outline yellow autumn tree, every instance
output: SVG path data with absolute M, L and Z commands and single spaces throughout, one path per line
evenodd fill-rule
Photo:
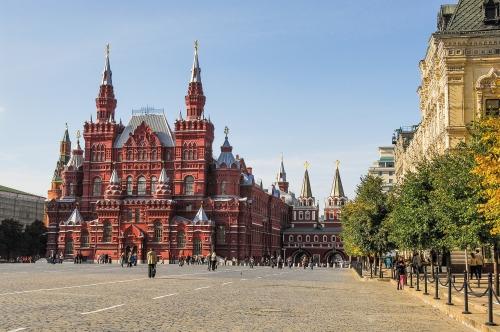
M 481 180 L 481 193 L 484 201 L 478 206 L 479 210 L 492 227 L 492 235 L 500 235 L 500 117 L 488 117 L 476 123 L 472 143 L 475 154 L 475 159 L 476 165 L 472 171 L 479 176 Z

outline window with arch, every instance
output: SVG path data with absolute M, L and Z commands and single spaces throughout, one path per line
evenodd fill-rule
M 140 195 L 145 195 L 146 193 L 146 180 L 144 176 L 140 176 L 138 179 L 137 190 L 137 194 Z
M 202 243 L 200 238 L 195 238 L 193 242 L 193 254 L 196 255 L 201 255 L 202 251 Z
M 308 235 L 306 235 L 306 242 L 310 242 L 310 236 Z
M 110 222 L 109 221 L 105 221 L 103 224 L 103 233 L 102 242 L 111 242 L 112 236 L 112 226 Z
M 154 224 L 154 241 L 157 242 L 161 242 L 162 240 L 162 225 L 160 221 L 156 221 Z
M 151 160 L 156 160 L 157 158 L 157 153 L 156 149 L 153 149 L 151 152 Z
M 157 184 L 157 179 L 154 175 L 152 178 L 151 176 L 151 195 L 153 195 L 155 193 Z
M 226 181 L 222 181 L 221 186 L 221 195 L 226 195 Z
M 325 234 L 323 237 L 323 242 L 327 242 L 327 237 Z
M 311 218 L 310 211 L 306 211 L 305 214 L 305 218 L 306 220 L 310 220 Z
M 293 235 L 290 235 L 289 238 L 289 242 L 293 242 L 294 238 Z
M 170 160 L 171 156 L 170 151 L 167 151 L 166 154 L 166 160 Z
M 130 160 L 129 161 L 133 159 L 133 153 L 131 149 L 130 149 L 126 151 L 126 160 Z
M 127 195 L 133 195 L 133 181 L 132 176 L 128 176 L 127 179 Z
M 302 217 L 304 216 L 303 211 L 299 211 L 299 218 L 297 219 L 301 220 L 305 219 Z
M 312 211 L 312 220 L 315 220 L 316 218 L 316 211 Z
M 331 242 L 335 242 L 336 240 L 335 236 L 333 234 L 331 237 Z
M 318 235 L 315 235 L 314 238 L 314 242 L 318 242 L 319 240 L 319 239 Z
M 177 235 L 177 238 L 178 248 L 184 248 L 185 246 L 185 233 L 183 231 L 179 231 Z
M 82 248 L 86 248 L 89 247 L 89 234 L 87 230 L 82 230 L 80 237 L 80 245 Z
M 186 176 L 184 180 L 184 194 L 187 195 L 194 195 L 194 177 L 192 176 Z
M 302 242 L 302 236 L 300 235 L 297 236 L 297 241 L 300 242 Z
M 102 185 L 102 181 L 100 177 L 95 177 L 93 183 L 93 196 L 101 196 Z
M 71 237 L 67 237 L 65 241 L 65 255 L 72 255 L 73 253 L 73 239 Z
M 75 194 L 75 185 L 74 183 L 70 183 L 70 196 L 74 196 Z

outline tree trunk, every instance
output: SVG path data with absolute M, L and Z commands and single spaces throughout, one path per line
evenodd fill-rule
M 382 254 L 379 254 L 379 278 L 383 278 L 382 263 Z

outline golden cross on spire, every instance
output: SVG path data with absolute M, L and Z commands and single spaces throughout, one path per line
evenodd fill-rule
M 229 129 L 226 125 L 224 131 L 226 138 L 227 138 L 229 131 Z
M 338 170 L 340 163 L 340 161 L 338 160 L 336 160 L 336 167 Z
M 305 169 L 307 170 L 309 168 L 310 164 L 307 160 L 304 164 Z
M 107 42 L 105 49 L 105 56 L 108 57 L 109 57 L 110 48 L 110 44 L 108 43 Z

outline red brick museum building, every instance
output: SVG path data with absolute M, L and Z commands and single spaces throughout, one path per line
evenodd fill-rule
M 234 154 L 228 136 L 228 128 L 224 130 L 225 138 L 220 147 L 213 151 L 214 125 L 204 114 L 205 98 L 202 85 L 197 46 L 195 46 L 193 66 L 185 100 L 186 111 L 177 118 L 172 130 L 163 111 L 147 108 L 132 112 L 132 116 L 127 125 L 114 121 L 117 102 L 115 98 L 108 49 L 96 104 L 96 117 L 83 124 L 84 145 L 80 145 L 79 138 L 73 151 L 67 128 L 60 146 L 60 156 L 55 169 L 46 205 L 46 220 L 49 230 L 47 253 L 62 253 L 68 259 L 80 254 L 91 261 L 102 255 L 107 255 L 116 261 L 123 252 L 136 252 L 139 260 L 143 260 L 148 249 L 152 248 L 166 260 L 189 256 L 206 255 L 213 249 L 219 256 L 241 260 L 252 256 L 257 259 L 282 253 L 282 230 L 290 228 L 296 200 L 282 190 L 284 185 L 280 180 L 267 191 L 255 179 L 251 169 L 240 156 Z

